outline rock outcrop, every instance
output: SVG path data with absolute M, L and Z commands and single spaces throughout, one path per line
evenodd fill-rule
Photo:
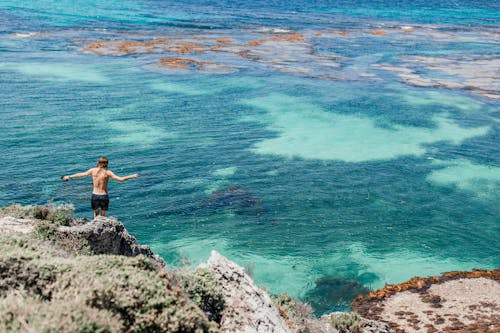
M 87 223 L 73 226 L 60 226 L 56 232 L 56 236 L 61 239 L 76 239 L 85 240 L 91 251 L 95 254 L 109 254 L 131 256 L 136 256 L 141 254 L 152 259 L 157 266 L 159 270 L 165 267 L 165 263 L 162 258 L 154 254 L 148 246 L 137 244 L 136 238 L 130 235 L 125 228 L 123 224 L 114 218 L 99 217 Z
M 250 277 L 246 274 L 242 268 L 213 250 L 206 264 L 201 265 L 202 268 L 206 268 L 213 272 L 216 277 L 221 283 L 226 305 L 222 317 L 220 328 L 222 332 L 255 333 L 285 333 L 292 332 L 280 316 L 273 302 L 268 294 L 256 286 Z
M 119 255 L 82 255 L 64 251 L 52 241 L 44 240 L 24 234 L 6 235 L 0 228 L 0 333 L 62 332 L 66 333 L 93 332 L 122 333 L 126 332 L 149 333 L 219 333 L 217 325 L 210 321 L 168 274 L 157 272 L 151 260 L 142 255 L 130 257 Z
M 164 260 L 159 256 L 154 254 L 148 246 L 138 244 L 136 238 L 129 234 L 124 225 L 115 218 L 103 217 L 99 217 L 91 221 L 84 223 L 76 220 L 69 226 L 58 226 L 54 231 L 54 240 L 60 245 L 67 250 L 79 251 L 84 246 L 93 254 L 106 254 L 132 256 L 143 255 L 151 259 L 158 272 L 166 267 Z M 1 234 L 6 235 L 28 235 L 36 232 L 37 219 L 29 218 L 19 218 L 8 216 L 0 217 L 0 226 Z
M 415 277 L 404 283 L 393 285 L 388 285 L 380 290 L 374 291 L 365 296 L 361 296 L 353 302 L 353 308 L 364 317 L 386 322 L 399 333 L 456 332 L 466 333 L 481 332 L 500 332 L 500 269 L 490 271 L 484 270 L 477 270 L 469 272 L 449 272 L 439 276 L 424 278 Z

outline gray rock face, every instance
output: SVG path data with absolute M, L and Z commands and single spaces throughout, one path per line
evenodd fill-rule
M 15 234 L 27 234 L 32 233 L 34 229 L 33 226 L 33 221 L 28 219 L 20 219 L 12 217 L 2 217 L 0 220 L 0 229 L 2 234 L 10 235 Z
M 225 309 L 222 316 L 221 325 L 221 331 L 228 333 L 287 333 L 292 332 L 280 316 L 269 295 L 265 292 L 257 287 L 249 276 L 244 272 L 243 268 L 232 262 L 213 250 L 207 263 L 200 266 L 211 270 L 221 283 L 225 300 Z
M 62 238 L 67 237 L 85 239 L 92 251 L 96 254 L 107 254 L 131 256 L 144 255 L 152 259 L 159 270 L 165 267 L 165 263 L 162 258 L 154 254 L 148 246 L 141 245 L 137 244 L 136 238 L 130 235 L 125 228 L 123 224 L 114 218 L 99 217 L 88 223 L 75 226 L 60 226 L 57 231 L 58 237 Z

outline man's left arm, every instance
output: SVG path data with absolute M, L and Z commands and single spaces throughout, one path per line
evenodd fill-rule
M 126 181 L 130 179 L 138 178 L 139 176 L 137 173 L 122 177 L 115 175 L 111 170 L 110 172 L 108 169 L 107 174 L 111 179 L 122 182 Z

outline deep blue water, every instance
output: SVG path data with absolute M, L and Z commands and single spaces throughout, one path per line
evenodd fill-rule
M 452 270 L 499 267 L 500 163 L 499 98 L 500 8 L 494 1 L 151 1 L 23 1 L 0 2 L 0 126 L 0 204 L 73 203 L 77 215 L 91 217 L 89 178 L 62 183 L 58 177 L 92 168 L 101 154 L 110 158 L 110 169 L 120 175 L 139 172 L 140 179 L 110 184 L 111 215 L 119 218 L 141 243 L 148 244 L 173 267 L 187 261 L 195 266 L 215 249 L 246 268 L 258 283 L 274 293 L 288 292 L 309 302 L 317 279 L 326 276 L 354 281 L 371 288 L 401 282 L 415 275 L 426 276 Z M 148 42 L 169 37 L 168 48 L 159 43 L 145 53 L 142 45 L 126 52 L 116 46 L 123 41 Z M 205 63 L 189 63 L 185 69 L 158 66 L 161 58 L 193 59 Z M 179 53 L 177 46 L 198 45 L 203 51 Z M 347 303 L 334 300 L 330 309 L 344 308 Z M 300 33 L 297 40 L 278 39 Z

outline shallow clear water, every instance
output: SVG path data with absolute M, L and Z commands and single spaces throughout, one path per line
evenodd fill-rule
M 77 214 L 90 217 L 90 179 L 61 182 L 59 176 L 92 168 L 100 154 L 110 158 L 110 168 L 119 175 L 140 172 L 140 179 L 110 184 L 110 214 L 119 218 L 141 243 L 148 244 L 173 267 L 186 260 L 194 265 L 206 259 L 214 248 L 249 270 L 257 282 L 275 294 L 284 291 L 308 301 L 317 279 L 328 276 L 354 280 L 370 288 L 403 281 L 415 275 L 426 276 L 448 271 L 499 267 L 500 158 L 498 105 L 499 9 L 493 2 L 479 1 L 418 2 L 328 1 L 302 2 L 150 1 L 68 1 L 1 2 L 0 47 L 1 134 L 0 205 L 73 202 Z M 183 58 L 183 66 L 159 66 L 162 58 Z M 332 301 L 331 309 L 344 308 L 347 303 Z M 180 50 L 196 44 L 197 50 Z M 125 47 L 122 42 L 136 42 Z

